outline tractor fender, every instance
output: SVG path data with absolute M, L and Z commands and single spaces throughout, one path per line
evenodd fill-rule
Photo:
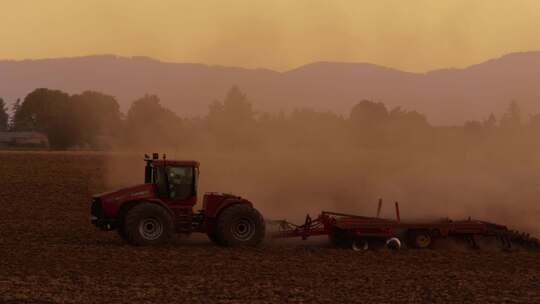
M 223 200 L 213 214 L 207 214 L 206 216 L 209 218 L 217 218 L 222 211 L 229 207 L 233 205 L 240 204 L 246 204 L 250 206 L 251 207 L 253 207 L 253 204 L 249 201 L 245 199 L 235 198 L 229 198 L 231 199 L 227 199 Z
M 158 199 L 146 199 L 144 200 L 137 200 L 125 202 L 120 208 L 117 217 L 120 221 L 123 221 L 124 216 L 128 213 L 129 210 L 135 206 L 144 203 L 149 203 L 158 205 L 165 209 L 170 214 L 172 218 L 174 218 L 174 214 L 172 210 L 165 204 L 160 200 Z

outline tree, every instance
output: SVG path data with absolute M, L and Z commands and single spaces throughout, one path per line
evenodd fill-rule
M 492 113 L 491 113 L 488 118 L 488 119 L 483 122 L 484 127 L 488 129 L 492 129 L 496 127 L 497 121 L 497 120 L 494 114 Z
M 392 123 L 397 124 L 400 129 L 405 129 L 416 130 L 425 128 L 429 127 L 426 116 L 416 111 L 411 111 L 405 110 L 400 107 L 396 107 L 390 111 L 389 115 L 389 119 Z
M 353 125 L 365 128 L 371 128 L 380 126 L 387 122 L 388 116 L 388 111 L 385 105 L 381 102 L 374 102 L 367 100 L 362 100 L 354 106 L 351 110 L 350 116 L 349 120 Z
M 426 116 L 416 111 L 405 110 L 400 107 L 395 107 L 389 112 L 387 125 L 386 129 L 387 135 L 386 135 L 388 142 L 394 145 L 413 146 L 425 143 L 431 139 L 431 133 L 432 129 L 427 120 Z
M 240 90 L 237 86 L 233 86 L 227 93 L 225 98 L 222 102 L 215 100 L 209 107 L 209 114 L 208 118 L 211 123 L 217 124 L 220 129 L 224 125 L 244 125 L 254 123 L 254 113 L 252 109 L 252 104 L 247 100 L 247 96 L 243 93 Z
M 171 147 L 176 147 L 181 144 L 184 138 L 183 125 L 182 119 L 170 110 L 163 107 L 160 103 L 159 97 L 155 95 L 145 95 L 145 96 L 133 102 L 127 114 L 126 121 L 126 132 L 128 143 L 132 145 Z
M 219 145 L 228 148 L 233 148 L 239 146 L 246 147 L 255 144 L 256 138 L 256 125 L 255 114 L 252 108 L 252 105 L 245 94 L 241 92 L 237 86 L 233 86 L 227 93 L 225 99 L 221 102 L 217 100 L 212 103 L 209 107 L 209 113 L 207 119 L 210 131 L 214 134 Z
M 7 112 L 6 106 L 3 99 L 1 97 L 0 100 L 0 131 L 6 131 L 8 128 L 9 116 Z
M 99 92 L 89 91 L 83 93 L 71 96 L 75 119 L 78 125 L 78 140 L 80 144 L 86 144 L 93 148 L 101 148 L 107 144 L 112 138 L 118 136 L 121 130 L 122 125 L 121 116 L 118 103 L 114 97 Z
M 500 124 L 502 128 L 509 130 L 514 130 L 520 128 L 522 125 L 522 116 L 521 109 L 519 105 L 516 101 L 511 101 L 506 112 L 503 115 L 500 121 Z
M 386 128 L 388 120 L 388 111 L 385 105 L 380 102 L 374 102 L 367 100 L 362 100 L 354 106 L 351 110 L 349 118 L 349 123 L 356 138 L 362 146 L 380 146 L 386 142 Z
M 21 106 L 21 102 L 20 98 L 17 98 L 16 102 L 12 105 L 11 112 L 11 116 L 9 122 L 9 129 L 11 130 L 15 130 L 15 119 L 17 116 L 18 111 L 19 111 Z
M 73 109 L 71 104 L 69 95 L 59 90 L 50 90 L 45 88 L 41 88 L 35 90 L 26 96 L 23 102 L 16 111 L 14 119 L 14 129 L 20 131 L 36 131 L 45 133 L 48 137 L 51 147 L 61 149 L 68 148 L 76 143 L 76 135 L 77 125 L 73 115 Z

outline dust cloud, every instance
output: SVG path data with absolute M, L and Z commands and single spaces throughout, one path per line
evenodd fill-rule
M 448 217 L 454 219 L 472 218 L 495 222 L 538 235 L 540 231 L 540 212 L 538 179 L 540 170 L 540 156 L 530 147 L 508 147 L 492 150 L 489 145 L 451 145 L 441 144 L 429 147 L 417 146 L 404 148 L 394 147 L 386 149 L 362 149 L 349 142 L 347 138 L 339 134 L 334 134 L 334 143 L 312 147 L 271 144 L 253 149 L 221 151 L 212 145 L 171 149 L 149 147 L 109 154 L 108 161 L 107 186 L 111 188 L 143 183 L 143 154 L 154 152 L 166 153 L 168 159 L 193 159 L 201 162 L 200 193 L 211 191 L 233 193 L 251 200 L 267 219 L 284 219 L 301 222 L 307 212 L 313 216 L 324 210 L 375 216 L 378 198 L 384 198 L 382 217 L 394 217 L 393 201 L 399 201 L 402 219 L 436 219 Z M 267 136 L 263 139 L 267 143 L 271 143 L 273 139 Z M 200 196 L 197 208 L 202 208 Z

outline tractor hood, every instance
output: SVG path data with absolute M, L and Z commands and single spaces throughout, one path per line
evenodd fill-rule
M 204 194 L 203 204 L 203 208 L 206 212 L 206 216 L 210 218 L 216 217 L 220 210 L 221 210 L 232 204 L 240 203 L 244 203 L 248 204 L 252 207 L 252 203 L 245 199 L 239 196 L 227 193 L 213 192 L 208 192 Z
M 230 193 L 218 192 L 207 192 L 204 194 L 208 195 L 219 196 L 226 198 L 236 198 L 241 199 L 241 197 Z
M 115 190 L 101 193 L 93 195 L 93 199 L 99 199 L 104 202 L 109 201 L 119 202 L 149 198 L 155 196 L 154 190 L 154 186 L 151 184 L 141 184 L 139 185 L 122 188 Z
M 229 193 L 217 192 L 206 192 L 204 195 L 205 198 L 210 199 L 208 198 L 216 199 L 225 200 L 223 199 L 228 199 L 245 200 L 240 196 Z

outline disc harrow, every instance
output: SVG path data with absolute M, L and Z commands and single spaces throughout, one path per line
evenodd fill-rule
M 432 248 L 434 243 L 441 239 L 450 238 L 465 240 L 472 248 L 476 249 L 480 247 L 478 243 L 478 238 L 494 238 L 502 250 L 511 250 L 517 247 L 528 249 L 540 249 L 540 240 L 526 233 L 508 229 L 506 226 L 470 218 L 456 221 L 446 218 L 438 220 L 424 221 L 402 221 L 400 217 L 399 204 L 395 203 L 396 219 L 383 218 L 379 217 L 382 204 L 380 199 L 376 217 L 371 217 L 326 211 L 321 212 L 315 219 L 307 214 L 303 224 L 298 225 L 284 220 L 268 221 L 269 226 L 275 227 L 272 237 L 277 238 L 293 238 L 298 237 L 304 240 L 312 236 L 328 235 L 331 241 L 335 246 L 357 250 L 365 250 L 375 247 L 385 246 L 391 249 L 398 249 L 403 247 L 422 249 Z

